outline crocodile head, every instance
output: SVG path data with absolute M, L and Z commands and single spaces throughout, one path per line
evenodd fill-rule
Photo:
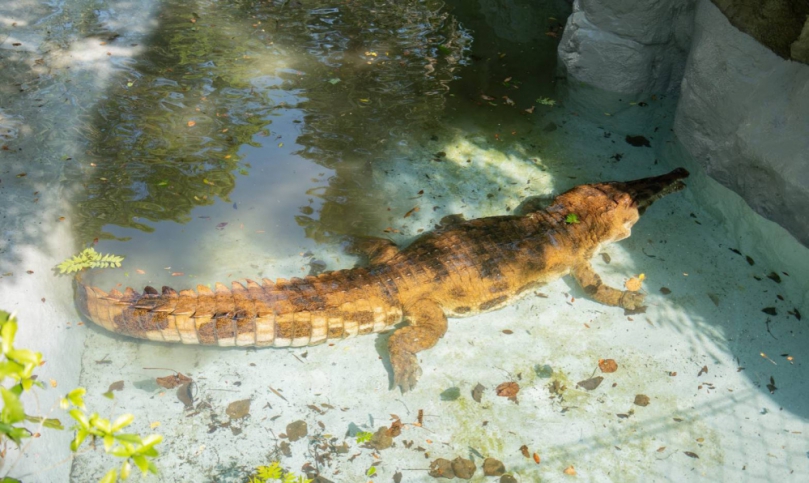
M 686 186 L 681 180 L 689 176 L 689 172 L 683 168 L 678 168 L 664 175 L 623 182 L 605 182 L 578 186 L 561 195 L 555 199 L 551 210 L 560 211 L 565 215 L 576 214 L 588 231 L 598 233 L 601 242 L 611 242 L 626 238 L 630 235 L 632 227 L 651 204 L 666 195 L 679 191 Z

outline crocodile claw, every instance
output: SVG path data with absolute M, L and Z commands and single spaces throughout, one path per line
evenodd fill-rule
M 414 388 L 422 372 L 415 354 L 408 352 L 391 356 L 391 364 L 393 369 L 394 379 L 394 387 L 399 386 L 403 393 L 408 391 Z

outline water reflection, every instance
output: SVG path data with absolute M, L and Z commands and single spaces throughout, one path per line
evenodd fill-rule
M 289 131 L 277 123 L 297 123 L 297 155 L 336 171 L 325 188 L 308 194 L 322 199 L 336 219 L 362 205 L 378 208 L 377 203 L 359 200 L 369 191 L 367 171 L 394 138 L 431 122 L 442 112 L 448 88 L 470 39 L 453 18 L 441 10 L 441 2 L 306 2 L 275 2 L 245 1 L 225 4 L 207 1 L 164 3 L 159 23 L 142 57 L 120 65 L 119 86 L 109 91 L 91 121 L 89 155 L 78 174 L 87 189 L 76 199 L 79 240 L 115 238 L 109 225 L 152 232 L 155 222 L 169 220 L 180 223 L 189 222 L 193 208 L 231 197 L 238 178 L 256 167 L 244 161 L 244 148 L 279 145 L 277 131 Z M 297 219 L 313 239 L 333 230 L 316 226 L 317 213 L 307 206 Z M 291 107 L 303 112 L 303 118 L 284 115 Z M 268 156 L 265 161 L 270 168 L 274 160 Z

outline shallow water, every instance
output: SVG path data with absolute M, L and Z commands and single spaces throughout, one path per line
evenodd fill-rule
M 114 411 L 136 413 L 138 431 L 164 433 L 159 481 L 245 481 L 253 467 L 276 460 L 297 473 L 314 466 L 329 481 L 388 481 L 401 470 L 405 481 L 431 481 L 424 470 L 434 458 L 498 458 L 523 481 L 564 480 L 568 465 L 591 481 L 801 480 L 809 475 L 805 355 L 807 332 L 795 309 L 807 313 L 805 252 L 780 229 L 764 222 L 705 177 L 682 154 L 671 132 L 673 96 L 631 99 L 567 87 L 555 75 L 555 28 L 565 21 L 564 1 L 533 10 L 516 1 L 507 15 L 488 4 L 272 2 L 197 2 L 157 3 L 140 30 L 121 28 L 127 19 L 109 5 L 81 9 L 68 3 L 61 14 L 72 20 L 50 35 L 65 43 L 104 42 L 113 63 L 92 103 L 84 103 L 69 128 L 82 148 L 57 168 L 68 193 L 78 245 L 126 256 L 124 268 L 89 275 L 99 287 L 169 285 L 178 289 L 246 278 L 286 278 L 353 266 L 357 260 L 341 250 L 348 235 L 384 236 L 405 244 L 450 213 L 472 218 L 510 213 L 529 197 L 545 198 L 580 183 L 651 176 L 685 163 L 693 173 L 688 190 L 655 203 L 626 241 L 606 248 L 611 261 L 594 260 L 597 270 L 615 287 L 641 272 L 647 276 L 648 313 L 629 316 L 590 301 L 571 281 L 561 280 L 514 306 L 472 319 L 452 320 L 444 340 L 420 357 L 424 374 L 414 393 L 390 391 L 384 335 L 295 350 L 249 350 L 171 346 L 131 340 L 86 326 L 81 380 L 93 405 L 105 407 L 108 385 L 123 380 Z M 392 448 L 375 452 L 356 443 L 355 433 L 389 425 L 393 413 L 406 425 Z M 153 380 L 177 370 L 195 379 L 193 409 Z M 76 482 L 99 478 L 110 464 L 101 454 L 75 459 L 71 475 Z M 592 392 L 575 385 L 596 372 L 598 359 L 617 359 L 620 368 Z M 306 420 L 310 437 L 284 445 L 287 423 Z M 507 380 L 520 384 L 519 404 L 497 397 L 493 388 Z M 233 419 L 226 414 L 229 403 L 250 398 L 250 416 Z M 74 92 L 58 79 L 41 88 L 43 98 L 55 98 L 47 89 Z M 630 146 L 626 134 L 647 136 L 652 148 Z M 520 454 L 522 444 L 541 457 L 540 465 Z M 60 132 L 41 142 L 58 152 Z M 633 405 L 637 393 L 651 396 L 649 407 Z M 478 382 L 486 388 L 479 404 L 470 395 Z M 588 107 L 588 96 L 598 96 L 600 112 Z M 761 314 L 764 307 L 776 307 L 778 316 Z

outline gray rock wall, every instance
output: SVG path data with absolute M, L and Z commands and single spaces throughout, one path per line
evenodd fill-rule
M 784 227 L 805 245 L 809 245 L 809 66 L 781 58 L 746 34 L 733 27 L 725 16 L 709 0 L 700 0 L 696 12 L 692 45 L 681 88 L 674 126 L 677 137 L 713 178 L 741 195 L 754 210 Z
M 559 49 L 560 63 L 569 80 L 571 100 L 574 104 L 588 104 L 597 112 L 603 109 L 596 96 L 581 86 L 594 87 L 611 93 L 640 94 L 679 92 L 674 129 L 679 140 L 710 176 L 737 193 L 758 213 L 782 225 L 802 243 L 809 246 L 809 65 L 781 58 L 753 38 L 734 27 L 710 0 L 576 0 Z
M 560 63 L 568 75 L 589 85 L 612 92 L 628 94 L 677 91 L 681 80 L 690 42 L 694 0 L 575 0 L 573 14 L 569 17 L 559 48 Z

